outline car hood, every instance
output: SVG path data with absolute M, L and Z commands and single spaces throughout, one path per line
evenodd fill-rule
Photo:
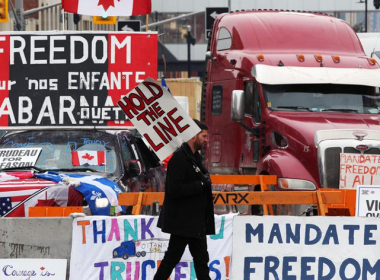
M 282 134 L 289 138 L 293 138 L 303 144 L 303 145 L 314 146 L 314 136 L 316 131 L 323 130 L 351 129 L 370 130 L 380 130 L 380 117 L 377 115 L 352 114 L 336 113 L 331 113 L 285 112 L 273 112 L 270 116 L 270 123 Z

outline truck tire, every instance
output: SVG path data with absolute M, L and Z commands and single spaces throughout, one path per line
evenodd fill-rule
M 141 254 L 142 257 L 145 257 L 146 256 L 146 252 L 144 251 L 142 251 Z
M 136 254 L 137 257 L 140 257 L 141 255 L 140 251 L 139 253 L 138 251 Z
M 125 260 L 127 260 L 129 258 L 128 254 L 125 254 L 121 257 Z

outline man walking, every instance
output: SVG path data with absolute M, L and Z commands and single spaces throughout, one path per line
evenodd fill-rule
M 165 200 L 159 217 L 158 224 L 162 231 L 171 234 L 168 248 L 153 280 L 167 280 L 175 266 L 177 265 L 181 258 L 187 245 L 193 258 L 196 275 L 198 280 L 210 280 L 208 263 L 209 257 L 207 247 L 206 235 L 210 235 L 215 234 L 215 226 L 211 185 L 211 181 L 207 169 L 203 166 L 201 157 L 198 151 L 208 142 L 208 127 L 204 124 L 197 120 L 194 120 L 202 131 L 185 143 L 174 153 L 168 164 L 165 192 Z

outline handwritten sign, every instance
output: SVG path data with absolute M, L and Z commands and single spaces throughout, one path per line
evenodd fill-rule
M 0 169 L 12 168 L 23 167 L 34 166 L 42 149 L 43 148 L 15 148 L 11 149 L 0 149 Z
M 66 273 L 67 259 L 0 259 L 0 279 L 18 280 L 23 279 L 31 280 L 35 279 L 58 280 L 66 280 Z
M 157 156 L 162 160 L 166 158 L 178 148 L 182 143 L 187 141 L 200 132 L 200 129 L 171 94 L 152 78 L 148 78 L 119 101 L 118 104 L 131 122 L 146 139 Z
M 365 217 L 380 217 L 380 186 L 358 186 L 357 188 L 356 203 L 356 216 Z
M 380 155 L 373 155 L 375 154 L 367 155 L 358 154 L 340 153 L 340 189 L 355 189 L 359 185 L 380 185 Z

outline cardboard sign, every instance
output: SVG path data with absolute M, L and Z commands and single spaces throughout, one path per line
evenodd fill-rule
M 163 160 L 176 150 L 182 143 L 187 141 L 195 135 L 200 132 L 200 129 L 170 93 L 166 90 L 157 82 L 151 78 L 147 79 L 119 101 L 118 104 L 133 124 L 148 142 L 153 150 L 160 159 Z
M 380 186 L 358 186 L 357 188 L 356 203 L 356 216 L 365 217 L 380 217 Z
M 233 233 L 232 278 L 241 280 L 258 279 L 380 279 L 380 253 L 378 249 L 380 240 L 379 220 L 375 218 L 337 217 L 310 217 L 268 216 L 262 217 L 254 216 L 238 216 L 234 218 Z
M 9 149 L 0 149 L 0 169 L 3 169 L 17 167 L 23 167 L 34 166 L 41 152 L 42 148 L 11 148 Z
M 25 279 L 32 280 L 46 279 L 53 280 L 66 280 L 66 275 L 67 259 L 0 259 L 0 279 L 15 280 Z
M 339 189 L 355 189 L 359 185 L 380 185 L 380 155 L 371 154 L 371 155 L 354 154 L 344 153 L 340 153 L 340 182 Z
M 124 95 L 148 77 L 157 77 L 157 33 L 153 32 L 145 33 L 133 33 L 119 32 L 115 33 L 97 32 L 55 32 L 34 32 L 0 33 L 0 126 L 53 126 L 126 125 L 131 125 L 116 103 Z

